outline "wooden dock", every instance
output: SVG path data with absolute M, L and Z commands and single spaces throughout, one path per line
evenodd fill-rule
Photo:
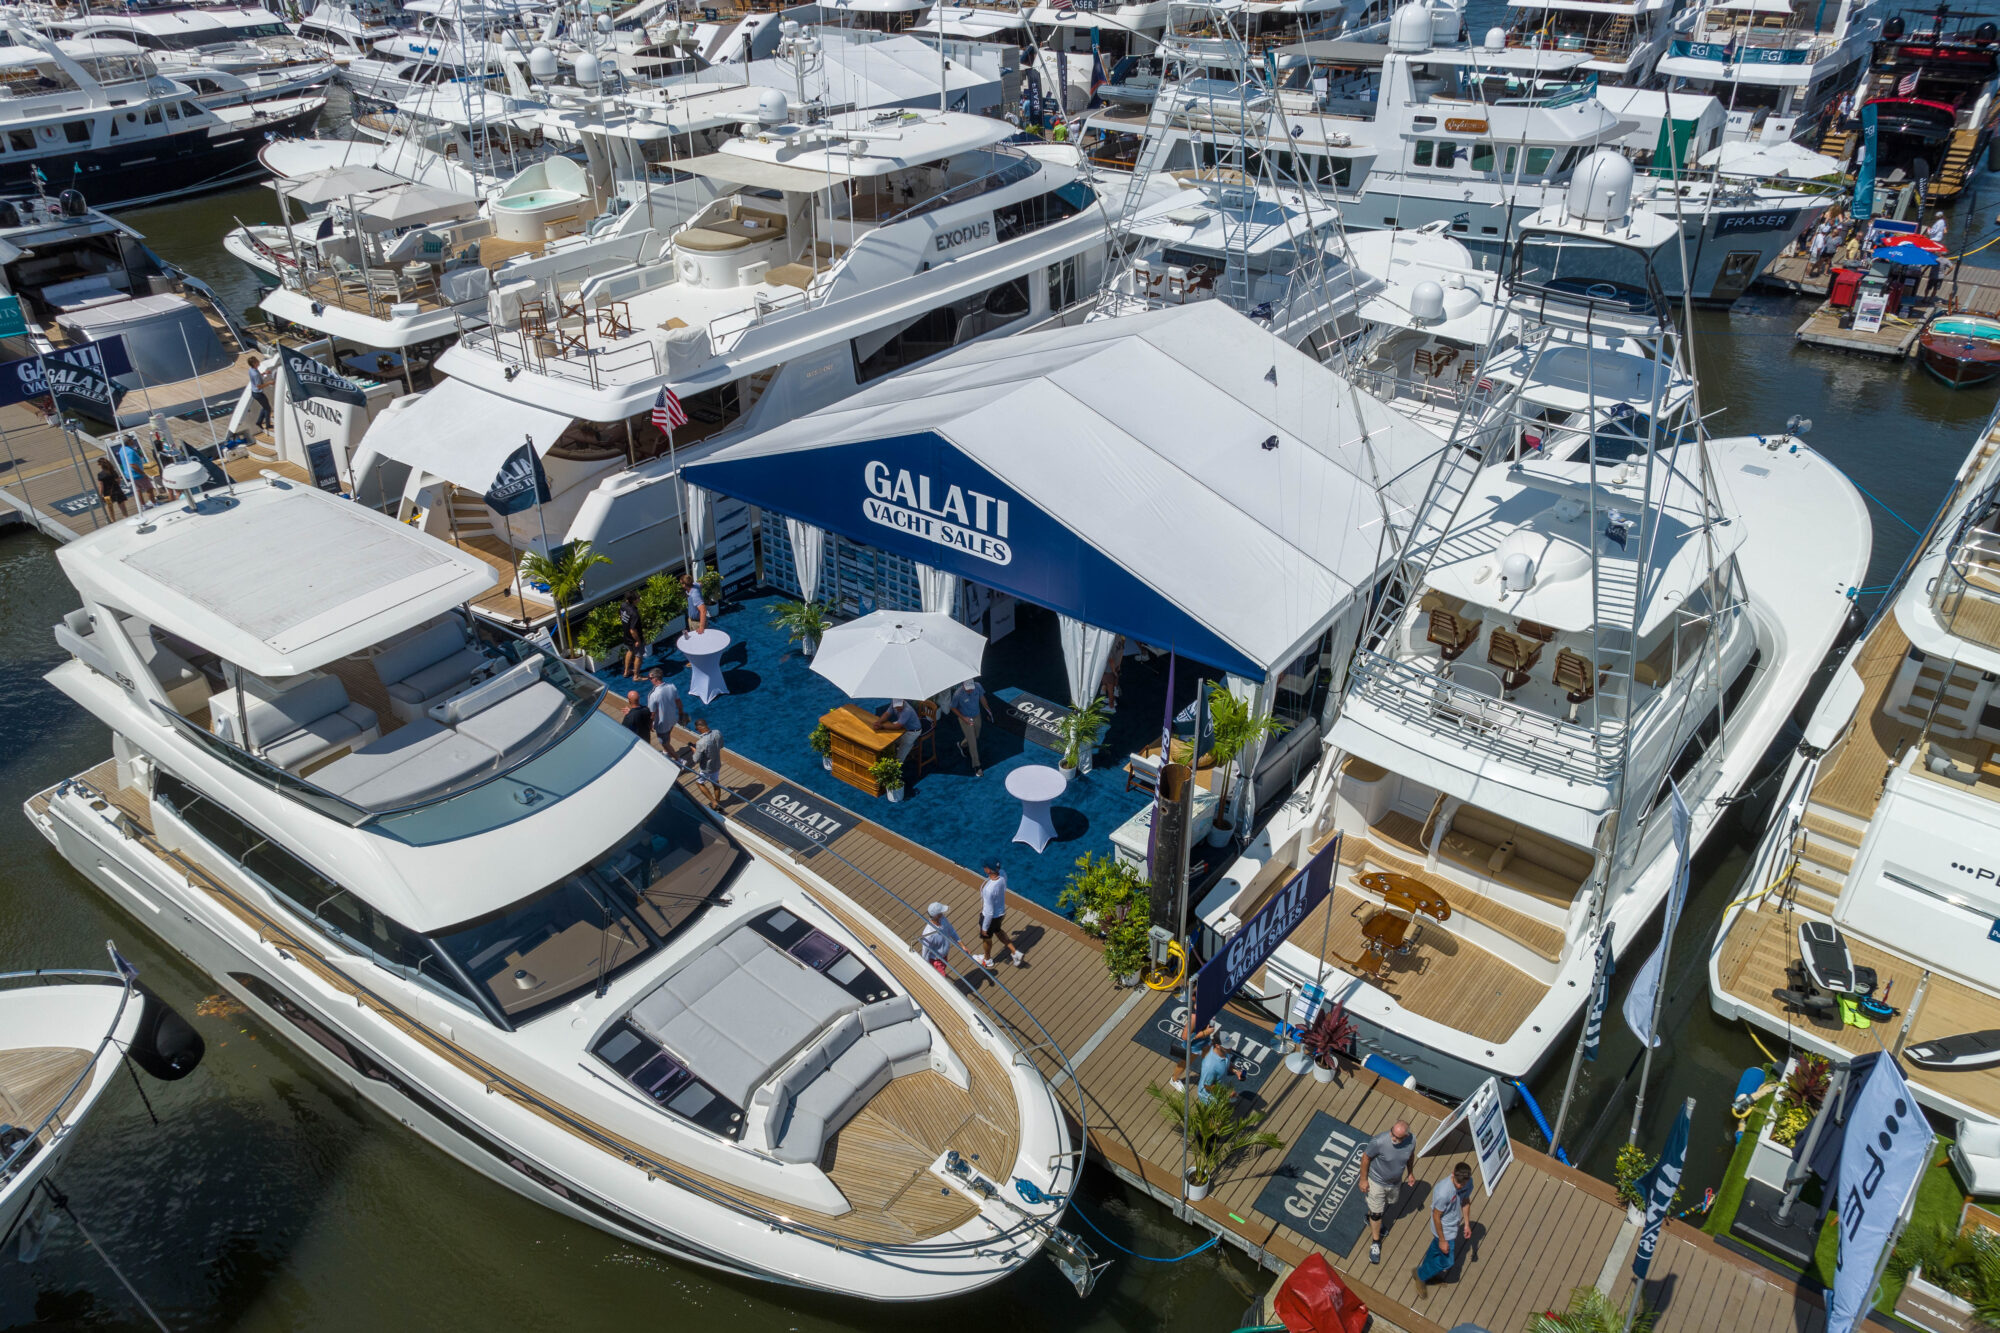
M 1368 1304 L 1381 1328 L 1437 1333 L 1469 1321 L 1494 1330 L 1517 1329 L 1531 1312 L 1564 1307 L 1574 1287 L 1597 1285 L 1621 1301 L 1631 1294 L 1629 1267 L 1638 1232 L 1610 1186 L 1516 1141 L 1513 1161 L 1492 1198 L 1478 1193 L 1471 1210 L 1475 1231 L 1455 1279 L 1425 1290 L 1412 1274 L 1427 1245 L 1427 1189 L 1463 1153 L 1440 1153 L 1418 1160 L 1418 1184 L 1392 1215 L 1380 1266 L 1369 1264 L 1365 1227 L 1346 1255 L 1324 1250 L 1308 1234 L 1257 1211 L 1256 1198 L 1279 1173 L 1283 1151 L 1256 1152 L 1221 1173 L 1206 1200 L 1190 1205 L 1181 1199 L 1179 1136 L 1147 1094 L 1148 1084 L 1167 1085 L 1178 1064 L 1134 1039 L 1172 1000 L 1171 994 L 1115 986 L 1092 938 L 1050 910 L 1014 896 L 1007 917 L 1029 964 L 988 973 L 960 957 L 952 969 L 970 991 L 1001 984 L 1034 1017 L 1011 1034 L 1059 1089 L 1074 1079 L 1087 1109 L 1088 1144 L 1100 1162 L 1195 1226 L 1214 1233 L 1277 1273 L 1319 1251 Z M 1646 1301 L 1660 1309 L 1659 1333 L 1819 1333 L 1826 1323 L 1819 1295 L 1675 1220 L 1663 1236 L 1647 1283 Z M 915 944 L 925 904 L 943 900 L 968 943 L 977 924 L 979 875 L 858 816 L 830 844 L 793 857 L 800 874 L 824 878 Z M 1293 1145 L 1322 1112 L 1369 1136 L 1404 1118 L 1422 1142 L 1449 1108 L 1357 1069 L 1326 1085 L 1277 1066 L 1258 1093 L 1268 1128 Z M 757 764 L 727 753 L 723 775 L 739 798 L 727 807 L 732 814 L 784 779 Z M 1239 1016 L 1268 1028 L 1270 1016 L 1245 1009 Z
M 1912 355 L 1922 328 L 1932 315 L 1948 312 L 2000 315 L 2000 270 L 1966 264 L 1959 269 L 1956 280 L 1947 272 L 1933 298 L 1906 293 L 1902 311 L 1886 317 L 1879 330 L 1870 333 L 1843 326 L 1843 320 L 1852 317 L 1851 309 L 1834 307 L 1829 301 L 1830 273 L 1813 276 L 1808 257 L 1786 254 L 1774 261 L 1758 276 L 1757 285 L 1768 289 L 1821 298 L 1821 303 L 1795 332 L 1795 339 L 1803 344 L 1846 354 L 1883 359 L 1900 359 Z

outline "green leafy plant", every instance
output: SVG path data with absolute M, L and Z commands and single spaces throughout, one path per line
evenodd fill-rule
M 577 651 L 601 662 L 615 658 L 621 650 L 624 642 L 623 629 L 618 607 L 610 602 L 594 607 L 588 614 L 574 636 L 574 645 Z
M 808 735 L 808 745 L 815 754 L 823 758 L 829 757 L 833 744 L 833 737 L 828 727 L 821 723 Z
M 803 644 L 808 653 L 812 652 L 832 624 L 831 609 L 821 602 L 784 601 L 773 606 L 770 611 L 771 622 L 777 628 L 785 632 L 790 642 Z
M 1568 1306 L 1563 1312 L 1548 1310 L 1531 1315 L 1526 1325 L 1525 1333 L 1626 1333 L 1628 1309 L 1591 1285 L 1573 1288 Z M 1636 1310 L 1630 1312 L 1629 1333 L 1652 1333 L 1658 1314 L 1647 1309 L 1641 1300 Z
M 1637 1182 L 1652 1168 L 1653 1160 L 1637 1144 L 1629 1143 L 1619 1149 L 1614 1164 L 1614 1182 L 1619 1199 L 1630 1206 L 1644 1206 L 1645 1200 Z
M 522 559 L 519 572 L 527 580 L 545 585 L 558 611 L 558 628 L 564 640 L 568 641 L 568 609 L 581 598 L 589 571 L 597 565 L 612 563 L 611 558 L 594 551 L 591 542 L 582 540 L 563 545 L 550 552 L 529 552 Z
M 1074 770 L 1080 768 L 1086 746 L 1094 748 L 1100 732 L 1104 729 L 1109 717 L 1106 701 L 1102 696 L 1096 696 L 1084 705 L 1065 714 L 1055 726 L 1063 745 L 1061 763 L 1063 767 Z
M 1075 868 L 1057 898 L 1058 909 L 1069 912 L 1089 931 L 1103 938 L 1114 923 L 1129 915 L 1135 902 L 1146 902 L 1147 883 L 1135 868 L 1113 856 L 1100 857 L 1088 852 L 1076 859 Z
M 687 599 L 676 578 L 665 574 L 655 574 L 640 587 L 638 600 L 643 630 L 649 643 L 657 639 L 669 623 L 685 613 Z
M 1831 1084 L 1832 1066 L 1828 1060 L 1815 1054 L 1800 1055 L 1785 1080 L 1779 1099 L 1780 1104 L 1805 1108 L 1808 1112 L 1816 1112 L 1823 1104 Z
M 1319 1012 L 1310 1026 L 1300 1035 L 1299 1043 L 1322 1068 L 1335 1068 L 1339 1057 L 1351 1054 L 1356 1036 L 1356 1026 L 1346 1013 L 1344 1004 L 1336 1003 Z
M 903 763 L 891 754 L 882 756 L 873 762 L 868 771 L 871 778 L 886 792 L 898 790 L 903 786 L 904 778 Z
M 1216 789 L 1219 793 L 1216 819 L 1217 825 L 1228 826 L 1237 759 L 1251 743 L 1282 733 L 1287 728 L 1268 713 L 1252 714 L 1250 701 L 1232 695 L 1222 682 L 1210 682 L 1208 703 L 1211 737 L 1209 757 L 1212 766 L 1224 770 L 1223 779 Z
M 1920 1270 L 1924 1280 L 1971 1304 L 1974 1317 L 1985 1327 L 2000 1327 L 2000 1236 L 1977 1225 L 1961 1232 L 1945 1221 L 1938 1220 L 1914 1226 L 1899 1240 L 1889 1260 L 1888 1273 L 1893 1280 L 1905 1281 L 1913 1270 Z
M 698 584 L 708 605 L 713 609 L 719 605 L 723 588 L 723 580 L 718 570 L 711 567 L 702 570 L 697 579 Z
M 1773 1142 L 1780 1146 L 1789 1148 L 1795 1145 L 1811 1124 L 1815 1112 L 1805 1107 L 1786 1103 L 1778 1106 L 1774 1113 L 1771 1136 Z
M 1104 936 L 1103 960 L 1107 970 L 1115 979 L 1122 979 L 1144 971 L 1151 961 L 1150 933 L 1151 921 L 1149 899 L 1141 893 L 1130 902 L 1119 917 L 1112 921 Z
M 1240 1112 L 1227 1092 L 1214 1086 L 1189 1096 L 1151 1083 L 1147 1091 L 1168 1122 L 1187 1137 L 1191 1183 L 1206 1184 L 1240 1155 L 1251 1150 L 1281 1148 L 1285 1143 L 1277 1134 L 1257 1129 L 1265 1117 L 1262 1111 Z

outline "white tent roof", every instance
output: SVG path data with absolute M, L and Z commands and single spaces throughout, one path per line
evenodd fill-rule
M 1400 528 L 1420 499 L 1442 441 L 1222 304 L 1211 301 L 969 346 L 690 465 L 688 479 L 787 512 L 752 493 L 760 477 L 811 488 L 809 455 L 838 446 L 932 433 L 1019 494 L 1089 547 L 1249 662 L 1269 671 L 1289 661 L 1395 553 L 1396 536 L 1383 533 L 1383 504 Z M 1116 606 L 1055 607 L 1110 629 L 1143 635 L 1143 628 L 1116 623 Z M 792 515 L 837 528 L 844 513 Z M 856 540 L 872 541 L 883 532 L 864 522 L 853 525 Z M 989 582 L 1028 576 L 1024 558 Z
M 361 447 L 469 489 L 483 492 L 491 486 L 503 462 L 528 438 L 539 456 L 545 456 L 573 419 L 488 392 L 464 381 L 448 379 L 417 398 L 399 400 L 372 422 Z

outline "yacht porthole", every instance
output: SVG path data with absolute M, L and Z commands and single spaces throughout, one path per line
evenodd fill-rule
M 124 119 L 127 124 L 133 124 L 137 122 L 138 117 L 136 113 L 127 111 L 124 115 Z

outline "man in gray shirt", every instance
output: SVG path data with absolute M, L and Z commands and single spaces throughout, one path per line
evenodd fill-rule
M 725 796 L 721 772 L 723 737 L 719 731 L 712 730 L 705 718 L 696 718 L 692 724 L 696 737 L 689 749 L 690 760 L 695 771 L 695 782 L 708 798 L 713 809 L 722 810 Z
M 894 699 L 889 706 L 876 715 L 875 720 L 878 728 L 900 727 L 904 734 L 895 747 L 895 757 L 900 761 L 907 761 L 910 751 L 918 741 L 923 723 L 917 711 L 906 700 Z
M 1367 1213 L 1371 1234 L 1370 1263 L 1380 1263 L 1385 1214 L 1399 1203 L 1402 1186 L 1415 1183 L 1413 1162 L 1417 1147 L 1410 1125 L 1399 1119 L 1388 1130 L 1373 1137 L 1363 1151 L 1361 1164 L 1367 1202 Z

